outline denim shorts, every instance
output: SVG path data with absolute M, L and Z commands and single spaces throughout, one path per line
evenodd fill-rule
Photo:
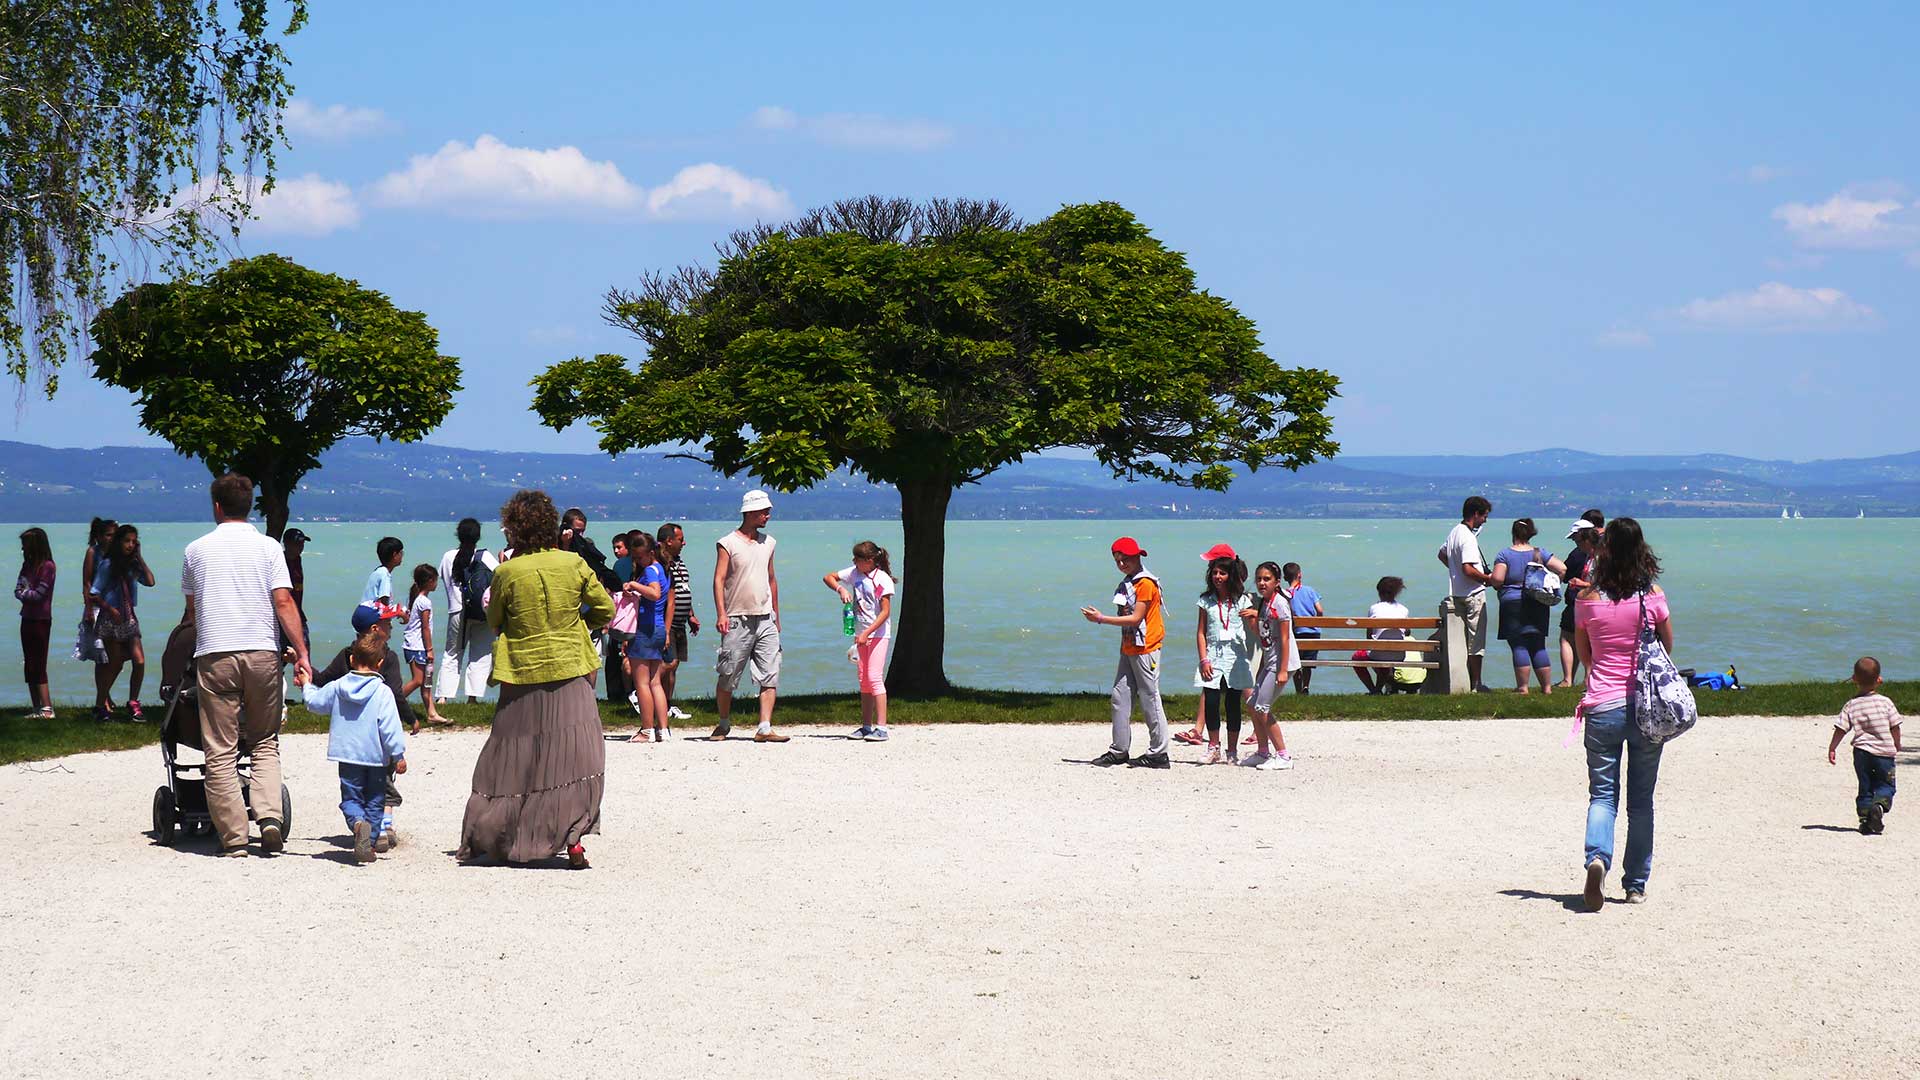
M 667 647 L 667 637 L 663 627 L 656 626 L 651 628 L 638 628 L 632 639 L 627 643 L 625 654 L 629 659 L 644 660 L 661 660 L 665 658 L 664 654 L 669 651 Z
M 403 654 L 408 663 L 425 667 L 429 661 L 428 653 L 424 650 L 406 649 Z

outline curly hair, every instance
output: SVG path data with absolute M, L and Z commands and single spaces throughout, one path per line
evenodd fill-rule
M 518 491 L 503 504 L 500 511 L 501 526 L 516 555 L 551 549 L 557 545 L 559 530 L 558 514 L 553 502 L 545 492 L 537 489 L 523 489 Z

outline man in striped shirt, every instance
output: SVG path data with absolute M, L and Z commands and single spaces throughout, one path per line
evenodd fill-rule
M 299 611 L 292 598 L 290 572 L 282 548 L 247 522 L 255 485 L 248 477 L 229 473 L 212 482 L 211 494 L 216 529 L 187 545 L 180 579 L 185 600 L 184 620 L 194 624 L 197 703 L 205 752 L 205 794 L 212 825 L 226 856 L 245 856 L 248 837 L 248 801 L 243 800 L 237 768 L 238 753 L 245 747 L 253 756 L 248 791 L 264 852 L 278 852 L 284 841 L 278 737 L 284 711 L 281 681 L 281 633 L 294 654 L 298 683 L 314 678 Z
M 661 682 L 669 703 L 669 719 L 688 721 L 691 716 L 671 704 L 678 668 L 687 655 L 689 626 L 694 634 L 698 633 L 701 624 L 693 611 L 694 594 L 690 582 L 690 571 L 680 556 L 685 546 L 684 531 L 678 524 L 668 523 L 660 526 L 656 538 L 671 579 L 675 600 L 673 625 L 668 630 L 672 658 L 662 666 Z

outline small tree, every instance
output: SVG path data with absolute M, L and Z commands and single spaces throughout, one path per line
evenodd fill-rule
M 272 7 L 284 9 L 284 36 L 296 32 L 306 20 L 306 0 L 126 0 L 37 0 L 0 5 L 0 292 L 0 350 L 9 376 L 23 382 L 37 371 L 51 396 L 60 366 L 117 276 L 146 269 L 126 262 L 156 252 L 163 275 L 207 265 L 217 237 L 203 211 L 216 210 L 229 226 L 245 217 L 253 197 L 271 189 L 281 112 L 288 100 L 287 59 L 273 31 Z
M 1324 410 L 1338 383 L 1325 371 L 1282 368 L 1261 351 L 1254 325 L 1224 300 L 1196 289 L 1183 257 L 1160 244 L 1125 209 L 1111 203 L 1070 207 L 1027 227 L 995 202 L 866 199 L 842 202 L 784 226 L 737 233 L 721 248 L 718 270 L 691 268 L 645 276 L 637 290 L 608 293 L 607 318 L 638 336 L 649 352 L 638 368 L 616 354 L 563 361 L 534 379 L 536 413 L 556 430 L 585 419 L 597 429 L 608 453 L 669 443 L 699 444 L 710 465 L 730 475 L 744 471 L 783 491 L 813 485 L 841 465 L 900 490 L 904 539 L 901 615 L 888 684 L 894 694 L 932 694 L 949 688 L 944 671 L 944 531 L 951 492 L 1037 450 L 1085 447 L 1116 473 L 1217 490 L 1232 482 L 1235 465 L 1296 468 L 1337 451 Z
M 388 297 L 340 277 L 313 271 L 276 254 L 233 261 L 203 283 L 188 281 L 137 286 L 102 312 L 91 327 L 97 347 L 91 357 L 96 379 L 138 393 L 142 426 L 186 455 L 200 458 L 215 475 L 235 470 L 254 478 L 268 533 L 278 539 L 287 524 L 291 494 L 326 449 L 348 434 L 410 443 L 422 439 L 447 416 L 459 387 L 459 361 L 437 353 L 437 335 L 421 313 L 397 310 Z

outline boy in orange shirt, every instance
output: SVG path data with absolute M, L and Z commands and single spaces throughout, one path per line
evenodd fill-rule
M 1169 769 L 1168 728 L 1159 691 L 1160 650 L 1164 638 L 1163 597 L 1157 578 L 1143 568 L 1142 559 L 1147 554 L 1132 537 L 1121 537 L 1111 547 L 1112 557 L 1124 576 L 1113 597 L 1118 614 L 1106 615 L 1089 605 L 1081 610 L 1088 622 L 1121 627 L 1121 653 L 1110 700 L 1113 734 L 1109 750 L 1091 763 L 1102 767 L 1126 763 L 1135 767 Z M 1148 752 L 1130 761 L 1132 699 L 1137 699 L 1148 724 L 1149 743 Z

